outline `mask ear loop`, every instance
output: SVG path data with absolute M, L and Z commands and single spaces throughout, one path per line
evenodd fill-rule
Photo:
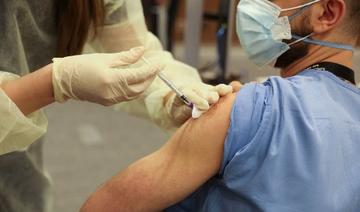
M 300 9 L 296 12 L 294 12 L 296 13 L 292 15 L 288 17 L 288 18 L 290 22 L 302 13 L 311 6 L 306 6 Z
M 355 51 L 353 46 L 344 44 L 335 43 L 322 41 L 310 39 L 308 38 L 301 38 L 300 36 L 294 35 L 293 34 L 293 38 L 296 39 L 302 40 L 304 42 L 309 44 L 325 46 L 332 48 L 340 49 L 353 52 Z
M 291 46 L 303 41 L 309 38 L 310 37 L 311 37 L 316 34 L 314 32 L 304 37 L 294 41 L 295 42 L 293 42 L 287 45 Z
M 282 9 L 282 12 L 287 11 L 288 11 L 299 9 L 294 14 L 288 17 L 290 23 L 294 18 L 295 18 L 305 11 L 307 9 L 312 5 L 316 3 L 322 1 L 320 0 L 315 0 L 315 1 L 307 3 L 307 4 L 302 5 L 295 7 L 284 9 Z M 291 46 L 303 41 L 316 34 L 314 32 L 302 38 L 298 39 L 293 42 L 287 45 Z
M 283 12 L 285 12 L 298 9 L 302 9 L 302 8 L 311 6 L 312 5 L 321 1 L 322 0 L 314 0 L 314 1 L 306 3 L 306 4 L 301 5 L 294 7 L 283 9 L 280 10 Z
M 294 7 L 283 9 L 281 9 L 281 12 L 285 12 L 295 10 L 299 10 L 295 12 L 296 13 L 288 17 L 289 21 L 291 22 L 294 18 L 298 16 L 311 6 L 316 3 L 320 2 L 322 0 L 316 0 L 305 4 Z

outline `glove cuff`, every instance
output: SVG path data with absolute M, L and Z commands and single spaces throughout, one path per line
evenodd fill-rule
M 56 102 L 62 103 L 66 102 L 69 98 L 64 94 L 61 84 L 61 78 L 59 75 L 59 65 L 61 58 L 53 58 L 52 61 L 53 61 L 52 72 L 52 79 L 54 98 Z

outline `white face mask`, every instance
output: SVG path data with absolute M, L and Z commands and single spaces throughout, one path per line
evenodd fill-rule
M 300 42 L 304 42 L 308 43 L 353 51 L 353 47 L 351 46 L 338 44 L 310 39 L 309 37 L 313 36 L 313 33 L 305 37 L 302 37 L 292 34 L 290 24 L 290 20 L 299 15 L 307 8 L 316 3 L 322 0 L 315 0 L 303 5 L 291 8 L 283 9 L 268 0 L 241 0 L 238 6 L 237 17 L 237 33 L 243 48 L 251 61 L 260 66 L 267 65 L 275 66 L 277 58 L 289 50 L 291 45 Z M 295 14 L 290 17 L 287 16 L 279 17 L 282 12 L 293 10 L 298 10 Z M 297 40 L 289 45 L 282 40 L 289 40 L 293 38 Z

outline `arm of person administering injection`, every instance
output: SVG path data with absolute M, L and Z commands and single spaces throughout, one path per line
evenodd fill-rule
M 201 110 L 206 111 L 213 104 L 217 102 L 220 96 L 231 93 L 231 87 L 223 85 L 217 86 L 212 86 L 202 83 L 199 75 L 196 69 L 174 59 L 171 53 L 164 50 L 158 38 L 148 31 L 144 18 L 142 5 L 140 0 L 126 0 L 122 1 L 114 0 L 107 0 L 105 3 L 106 12 L 105 25 L 99 32 L 95 39 L 89 40 L 88 44 L 95 52 L 116 52 L 126 50 L 139 45 L 145 46 L 146 50 L 144 56 L 151 64 L 156 64 L 160 63 L 164 66 L 161 73 L 170 81 Z M 178 127 L 186 121 L 191 115 L 191 111 L 158 76 L 149 88 L 138 99 L 125 103 L 114 106 L 115 110 L 124 111 L 131 114 L 149 119 L 165 130 L 171 130 Z
M 101 211 L 105 212 L 126 211 L 160 211 L 180 201 L 196 190 L 199 186 L 218 173 L 222 162 L 224 142 L 230 122 L 230 115 L 236 94 L 234 93 L 223 98 L 208 112 L 203 115 L 200 119 L 194 120 L 190 120 L 178 130 L 168 143 L 154 153 L 136 162 L 113 178 L 92 195 L 84 205 L 81 211 L 86 212 Z M 241 87 L 239 83 L 233 83 L 233 86 Z
M 53 93 L 52 76 L 52 64 L 50 64 L 29 75 L 0 84 L 0 90 L 4 91 L 9 98 L 16 104 L 19 109 L 24 115 L 28 115 L 33 112 L 38 110 L 49 104 L 53 103 L 55 100 Z M 8 73 L 2 72 L 0 75 L 11 75 Z M 16 77 L 14 74 L 13 76 L 15 79 Z

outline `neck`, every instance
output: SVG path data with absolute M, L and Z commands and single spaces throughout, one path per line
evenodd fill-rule
M 353 69 L 353 52 L 321 46 L 311 45 L 309 52 L 307 56 L 301 59 L 296 61 L 289 66 L 281 70 L 281 76 L 284 77 L 290 77 L 295 75 L 301 72 L 305 69 L 309 67 L 314 64 L 322 62 L 330 62 L 339 64 L 350 68 Z

